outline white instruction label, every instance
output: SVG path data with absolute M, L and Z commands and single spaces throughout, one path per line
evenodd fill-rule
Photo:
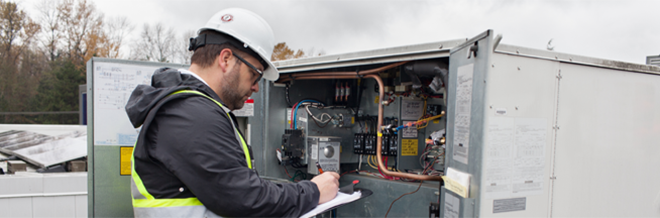
M 316 142 L 311 142 L 312 144 L 310 149 L 311 151 L 311 157 L 312 155 L 311 159 L 316 160 L 318 160 L 318 152 L 319 148 L 318 147 L 318 143 Z
M 459 218 L 460 204 L 460 199 L 459 199 L 453 195 L 447 192 L 445 192 L 444 211 L 444 218 Z
M 404 120 L 417 120 L 422 116 L 423 116 L 424 105 L 423 101 L 415 100 L 408 100 L 404 99 L 402 100 L 401 111 L 401 119 Z
M 458 68 L 457 73 L 456 101 L 455 103 L 456 109 L 455 113 L 454 127 L 453 155 L 452 155 L 454 160 L 467 164 L 468 164 L 468 155 L 470 131 L 471 111 L 471 107 L 473 83 L 473 78 L 474 64 L 467 64 L 469 65 L 462 66 Z
M 527 196 L 535 194 L 541 194 L 543 191 L 545 160 L 546 128 L 546 119 L 542 118 L 522 118 L 500 117 L 490 117 L 489 122 L 485 150 L 485 160 L 483 180 L 485 196 L 489 199 L 506 198 L 520 196 Z

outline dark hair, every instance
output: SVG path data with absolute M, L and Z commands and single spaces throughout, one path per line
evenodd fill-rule
M 259 55 L 247 48 L 243 49 L 237 48 L 234 44 L 242 44 L 238 40 L 228 35 L 214 31 L 210 30 L 205 30 L 197 34 L 200 36 L 205 34 L 207 36 L 205 37 L 220 36 L 223 38 L 229 38 L 234 41 L 220 44 L 215 44 L 209 43 L 197 48 L 194 52 L 191 58 L 191 63 L 196 64 L 204 68 L 212 66 L 215 60 L 220 54 L 222 50 L 228 48 L 234 53 L 243 57 L 248 56 L 252 56 L 258 60 L 262 64 L 264 68 L 267 68 L 268 66 L 260 57 Z

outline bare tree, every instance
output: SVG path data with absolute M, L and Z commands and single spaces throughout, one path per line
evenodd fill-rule
M 131 57 L 130 59 L 147 61 L 170 62 L 174 61 L 177 55 L 177 44 L 175 40 L 175 35 L 173 29 L 164 27 L 162 23 L 151 26 L 148 24 L 144 24 L 142 31 L 140 35 L 141 37 L 133 46 Z
M 58 1 L 40 1 L 37 7 L 40 11 L 40 15 L 39 20 L 43 29 L 43 36 L 41 40 L 40 40 L 45 49 L 48 54 L 51 61 L 55 60 L 59 54 L 58 50 L 59 42 L 62 38 L 62 34 L 61 25 L 59 21 L 59 12 L 57 9 Z
M 58 13 L 58 18 L 63 26 L 62 27 L 65 50 L 70 58 L 84 63 L 97 53 L 97 50 L 101 49 L 100 45 L 106 43 L 107 37 L 103 30 L 103 14 L 97 11 L 95 5 L 84 0 L 62 0 L 57 7 Z
M 81 66 L 93 56 L 116 58 L 120 56 L 119 50 L 122 45 L 124 38 L 133 28 L 125 17 L 112 18 L 106 22 L 102 13 L 98 11 L 93 3 L 86 0 L 54 0 L 40 2 L 38 6 L 40 13 L 40 22 L 45 30 L 41 37 L 41 41 L 52 62 L 63 55 L 67 58 L 74 60 Z
M 115 17 L 106 22 L 106 29 L 110 43 L 109 44 L 110 48 L 108 51 L 108 57 L 113 58 L 119 58 L 122 56 L 119 50 L 123 43 L 125 37 L 133 31 L 134 27 L 127 19 L 126 17 Z
M 193 52 L 192 51 L 188 51 L 189 43 L 190 38 L 196 37 L 196 32 L 192 30 L 191 30 L 184 32 L 180 41 L 176 41 L 178 42 L 178 44 L 176 48 L 178 54 L 179 62 L 180 63 L 186 64 L 190 64 L 191 58 L 193 54 Z

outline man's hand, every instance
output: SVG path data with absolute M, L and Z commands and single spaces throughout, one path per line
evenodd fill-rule
M 339 183 L 338 180 L 340 177 L 338 173 L 332 172 L 324 172 L 324 173 L 315 177 L 311 179 L 311 182 L 314 182 L 317 186 L 320 192 L 319 204 L 327 202 L 335 198 L 336 194 L 337 195 Z

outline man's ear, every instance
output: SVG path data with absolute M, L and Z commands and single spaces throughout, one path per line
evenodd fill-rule
M 230 66 L 232 62 L 230 60 L 234 59 L 233 58 L 233 52 L 228 48 L 224 48 L 218 56 L 217 55 L 216 62 L 217 66 L 221 68 L 223 72 L 228 72 L 232 66 Z

